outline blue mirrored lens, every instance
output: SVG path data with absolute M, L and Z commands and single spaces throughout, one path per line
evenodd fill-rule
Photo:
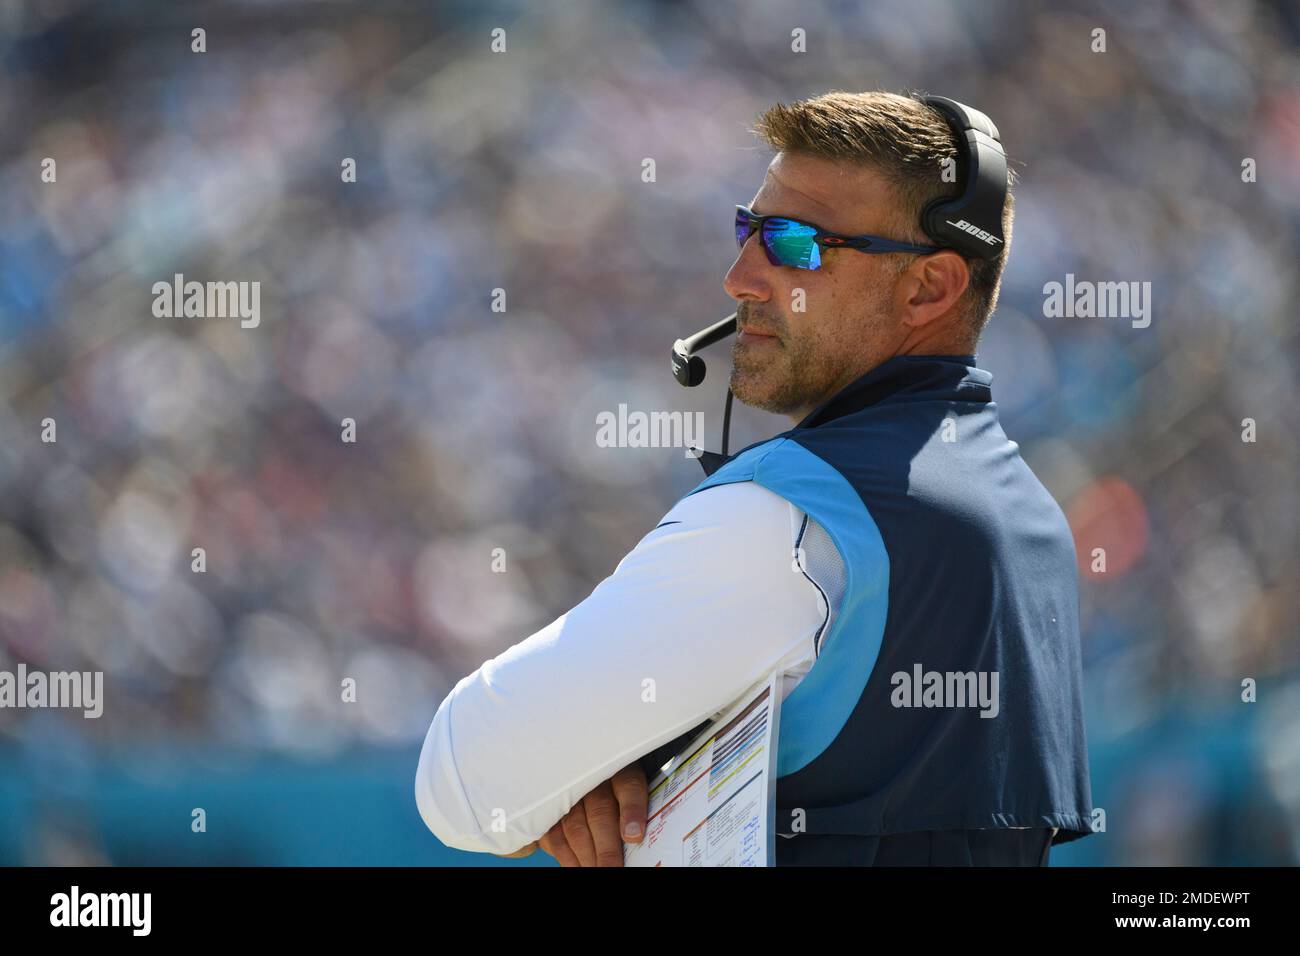
M 815 240 L 816 229 L 808 225 L 784 219 L 771 219 L 764 224 L 764 244 L 767 249 L 782 265 L 805 269 L 818 269 L 821 263 L 820 248 Z
M 735 221 L 735 229 L 736 239 L 738 246 L 743 247 L 751 232 L 748 219 L 744 213 L 737 209 Z

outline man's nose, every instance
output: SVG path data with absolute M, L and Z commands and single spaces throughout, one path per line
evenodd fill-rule
M 729 296 L 735 300 L 768 301 L 772 295 L 772 286 L 768 278 L 773 268 L 766 258 L 761 246 L 761 240 L 755 232 L 748 239 L 724 279 L 724 289 Z

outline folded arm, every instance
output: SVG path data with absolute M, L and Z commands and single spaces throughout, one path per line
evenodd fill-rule
M 792 552 L 792 527 L 797 513 L 787 501 L 750 482 L 711 487 L 681 500 L 580 605 L 462 679 L 438 708 L 423 746 L 416 777 L 416 801 L 425 823 L 448 847 L 509 855 L 538 839 L 592 789 L 623 768 L 718 715 L 772 670 L 806 664 L 826 612 L 821 593 L 796 566 Z

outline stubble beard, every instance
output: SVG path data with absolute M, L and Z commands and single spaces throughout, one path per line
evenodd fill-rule
M 852 356 L 861 346 L 862 337 L 885 320 L 890 289 L 882 285 L 871 289 L 868 306 L 856 320 L 819 347 L 808 329 L 799 339 L 789 335 L 789 323 L 777 327 L 780 336 L 777 342 L 742 345 L 738 340 L 733 344 L 730 388 L 735 398 L 746 405 L 777 414 L 788 415 L 810 411 L 829 398 L 851 378 Z M 743 321 L 749 318 L 743 304 L 738 313 Z M 863 331 L 847 331 L 855 327 Z
M 735 398 L 745 404 L 768 412 L 785 415 L 816 405 L 832 385 L 839 372 L 824 362 L 817 362 L 812 342 L 807 339 L 791 340 L 786 336 L 775 342 L 744 345 L 738 341 L 733 345 L 730 387 Z

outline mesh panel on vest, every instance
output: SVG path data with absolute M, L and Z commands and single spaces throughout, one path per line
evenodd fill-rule
M 815 639 L 815 649 L 819 654 L 822 639 L 832 626 L 835 615 L 842 602 L 846 583 L 846 574 L 842 559 L 830 536 L 820 524 L 806 515 L 797 546 L 803 549 L 803 566 L 805 575 L 819 587 L 826 599 L 828 607 L 827 617 Z

